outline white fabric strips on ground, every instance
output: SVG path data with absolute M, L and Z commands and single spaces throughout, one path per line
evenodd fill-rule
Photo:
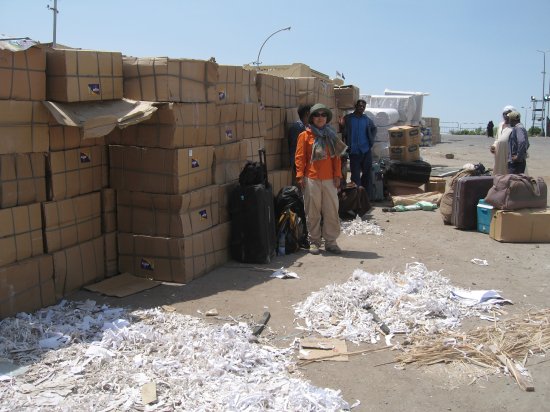
M 469 306 L 451 298 L 451 292 L 458 289 L 452 286 L 447 278 L 443 277 L 438 271 L 429 271 L 424 264 L 416 262 L 407 265 L 404 272 L 386 272 L 372 274 L 356 268 L 348 282 L 338 285 L 329 285 L 323 289 L 310 295 L 305 301 L 295 305 L 295 314 L 305 322 L 305 329 L 316 332 L 325 337 L 346 339 L 353 342 L 376 342 L 381 338 L 371 315 L 364 307 L 370 305 L 379 318 L 389 327 L 392 333 L 431 333 L 454 328 L 459 325 L 462 318 L 477 315 L 482 311 L 490 309 L 491 305 Z
M 302 411 L 338 410 L 350 408 L 338 391 L 316 387 L 304 380 L 289 374 L 294 365 L 290 360 L 290 350 L 250 343 L 251 330 L 247 324 L 211 326 L 197 318 L 157 309 L 128 312 L 122 309 L 96 306 L 95 302 L 65 302 L 39 311 L 34 314 L 18 314 L 16 318 L 0 320 L 0 357 L 12 360 L 16 364 L 30 366 L 26 372 L 17 376 L 0 376 L 0 411 L 29 410 L 76 411 L 176 410 L 195 411 L 257 411 L 274 410 Z M 143 405 L 141 387 L 147 383 L 155 383 L 157 403 Z
M 354 220 L 348 221 L 341 221 L 341 228 L 342 232 L 348 236 L 353 236 L 361 234 L 369 234 L 378 236 L 382 235 L 382 229 L 374 222 L 370 222 L 366 220 L 362 220 L 358 215 Z

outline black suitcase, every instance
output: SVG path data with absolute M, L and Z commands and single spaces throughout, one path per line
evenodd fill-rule
M 229 210 L 231 218 L 231 241 L 230 248 L 232 257 L 236 260 L 248 263 L 269 263 L 275 254 L 276 240 L 276 227 L 274 209 L 274 199 L 271 186 L 267 180 L 267 170 L 265 166 L 265 150 L 260 149 L 260 161 L 264 166 L 264 183 L 249 185 L 239 185 L 232 192 L 229 201 Z
M 408 162 L 403 162 L 395 160 L 388 160 L 385 165 L 384 178 L 391 180 L 413 182 L 420 183 L 418 184 L 428 183 L 431 175 L 431 164 L 421 160 Z
M 484 199 L 493 184 L 493 176 L 466 176 L 458 179 L 453 196 L 451 222 L 451 224 L 462 230 L 473 230 L 477 228 L 477 205 L 480 199 Z

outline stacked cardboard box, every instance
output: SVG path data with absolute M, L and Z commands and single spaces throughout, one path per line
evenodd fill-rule
M 28 48 L 15 44 L 0 42 L 0 153 L 0 319 L 14 314 L 20 311 L 32 311 L 55 303 L 53 269 L 52 257 L 44 254 L 40 201 L 46 201 L 45 154 L 48 150 L 48 113 L 42 102 L 45 98 L 46 82 L 46 58 L 44 50 L 35 46 Z
M 104 242 L 104 249 L 105 257 L 104 261 L 105 265 L 105 276 L 110 277 L 119 273 L 118 268 L 117 226 L 117 195 L 115 190 L 111 188 L 105 188 L 101 190 L 101 230 L 103 234 Z
M 396 126 L 389 129 L 388 128 L 390 148 L 389 146 L 390 159 L 402 161 L 412 161 L 420 159 L 420 155 L 419 148 L 421 136 L 419 127 L 415 126 Z
M 336 103 L 336 107 L 340 109 L 353 109 L 356 103 L 359 98 L 359 88 L 355 86 L 351 85 L 343 85 L 345 86 L 334 87 L 334 91 Z
M 441 142 L 440 122 L 439 118 L 423 117 L 422 122 L 425 126 L 425 127 L 430 129 L 431 140 L 431 144 L 433 145 Z

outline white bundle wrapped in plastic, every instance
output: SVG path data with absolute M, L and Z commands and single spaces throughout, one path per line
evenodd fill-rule
M 371 107 L 365 109 L 365 113 L 374 123 L 378 127 L 385 127 L 393 125 L 398 122 L 400 117 L 399 113 L 396 109 L 392 108 L 369 108 Z
M 416 103 L 416 108 L 415 113 L 410 121 L 410 125 L 419 125 L 422 118 L 423 101 L 423 97 L 429 95 L 429 93 L 422 92 L 402 91 L 396 91 L 385 89 L 384 94 L 387 95 L 402 95 L 413 96 Z
M 416 101 L 414 96 L 398 95 L 374 95 L 370 96 L 367 96 L 367 109 L 376 108 L 389 108 L 396 109 L 399 114 L 399 121 L 410 123 L 412 120 L 416 112 Z

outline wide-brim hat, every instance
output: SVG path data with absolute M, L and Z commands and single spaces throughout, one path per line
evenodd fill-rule
M 320 103 L 317 103 L 311 107 L 309 118 L 309 123 L 312 123 L 314 114 L 320 112 L 326 112 L 327 114 L 327 124 L 328 122 L 329 124 L 332 119 L 332 114 L 331 110 L 324 105 Z

